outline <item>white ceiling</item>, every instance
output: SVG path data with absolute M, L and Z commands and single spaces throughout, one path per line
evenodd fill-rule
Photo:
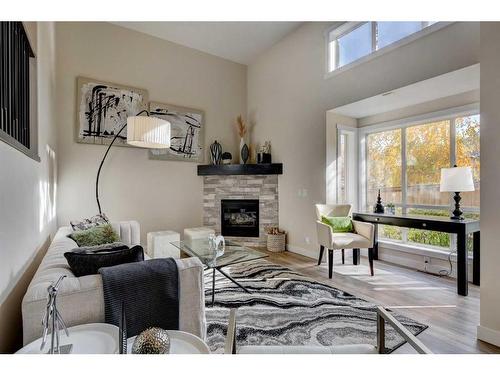
M 112 22 L 114 24 L 141 32 L 214 55 L 236 62 L 247 65 L 258 56 L 299 26 L 302 22 Z
M 480 83 L 480 68 L 479 63 L 471 66 L 444 74 L 400 88 L 336 108 L 331 111 L 350 117 L 359 118 L 375 115 L 442 98 L 479 89 Z

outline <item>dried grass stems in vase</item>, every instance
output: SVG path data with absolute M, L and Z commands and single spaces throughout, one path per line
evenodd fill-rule
M 238 133 L 239 137 L 243 139 L 246 134 L 248 129 L 247 130 L 247 125 L 243 119 L 241 115 L 240 114 L 237 118 L 236 126 Z
M 266 229 L 266 233 L 269 235 L 274 235 L 285 234 L 285 231 L 280 230 L 278 227 L 267 227 Z
M 249 149 L 244 140 L 244 138 L 247 133 L 248 129 L 247 125 L 243 119 L 241 115 L 240 114 L 237 118 L 236 125 L 237 130 L 240 137 L 240 164 L 246 164 L 247 161 L 249 157 Z

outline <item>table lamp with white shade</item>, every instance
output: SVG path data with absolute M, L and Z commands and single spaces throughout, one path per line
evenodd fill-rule
M 124 129 L 124 128 L 128 126 L 127 135 L 127 143 L 133 146 L 143 148 L 158 149 L 169 148 L 171 143 L 170 130 L 170 122 L 149 115 L 148 111 L 144 110 L 134 116 L 128 117 L 126 122 L 116 134 L 107 149 L 99 166 L 96 179 L 96 185 L 95 189 L 96 195 L 96 199 L 100 215 L 102 215 L 101 205 L 99 199 L 99 179 L 102 166 L 111 147 Z M 148 116 L 139 116 L 144 113 Z
M 471 167 L 459 167 L 455 166 L 452 168 L 441 168 L 440 191 L 443 192 L 454 192 L 455 209 L 451 218 L 455 220 L 464 220 L 463 213 L 460 209 L 460 201 L 461 199 L 460 192 L 467 192 L 475 190 Z

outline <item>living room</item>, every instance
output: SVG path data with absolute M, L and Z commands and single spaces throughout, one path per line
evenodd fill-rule
M 496 276 L 500 261 L 498 253 L 496 183 L 500 178 L 496 161 L 498 108 L 500 22 L 480 22 L 481 17 L 432 17 L 433 21 L 409 20 L 405 13 L 386 18 L 335 16 L 336 22 L 319 16 L 260 18 L 254 14 L 245 22 L 228 12 L 227 19 L 185 16 L 161 21 L 127 15 L 86 16 L 76 22 L 69 12 L 50 22 L 50 16 L 26 18 L 14 10 L 2 23 L 0 166 L 1 186 L 0 353 L 149 353 L 166 344 L 171 353 L 253 354 L 500 353 L 500 308 Z

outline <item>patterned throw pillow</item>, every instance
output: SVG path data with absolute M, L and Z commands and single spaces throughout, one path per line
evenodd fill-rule
M 105 214 L 101 214 L 93 216 L 89 219 L 84 219 L 80 221 L 70 221 L 70 224 L 73 230 L 74 231 L 90 229 L 91 228 L 102 225 L 109 224 L 109 221 Z
M 103 267 L 108 267 L 126 263 L 138 262 L 144 260 L 144 255 L 143 248 L 138 245 L 131 248 L 122 243 L 117 243 L 108 244 L 92 247 L 78 248 L 64 254 L 73 273 L 77 277 L 88 275 L 98 274 L 98 270 Z
M 349 217 L 332 217 L 322 216 L 321 221 L 325 224 L 329 225 L 334 233 L 344 233 L 353 232 L 354 230 L 351 218 Z
M 72 233 L 67 236 L 72 239 L 77 243 L 79 247 L 84 246 L 94 246 L 101 245 L 109 243 L 117 242 L 121 239 L 119 236 L 109 223 L 105 225 L 98 226 L 85 230 L 79 230 Z

